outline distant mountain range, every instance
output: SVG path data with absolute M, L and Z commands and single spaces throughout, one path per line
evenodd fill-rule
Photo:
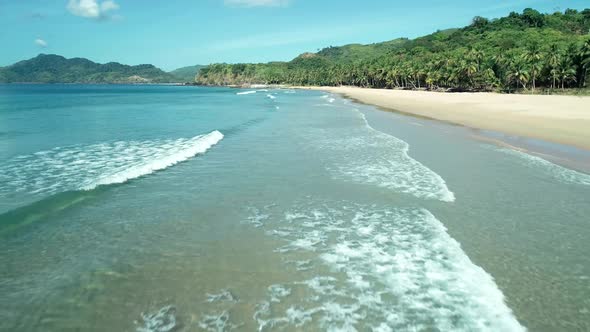
M 0 67 L 0 83 L 117 83 L 121 84 L 128 83 L 165 83 L 192 82 L 197 72 L 201 66 L 184 67 L 170 73 L 164 71 L 150 64 L 131 66 L 113 62 L 102 64 L 96 63 L 84 58 L 76 58 L 68 59 L 59 55 L 47 54 L 41 54 L 31 59 L 22 61 L 6 67 Z

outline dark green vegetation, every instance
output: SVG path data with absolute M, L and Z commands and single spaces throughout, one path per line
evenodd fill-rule
M 134 66 L 130 66 L 113 62 L 105 64 L 99 64 L 83 58 L 77 58 L 67 59 L 61 56 L 40 54 L 36 57 L 31 59 L 19 62 L 10 66 L 0 68 L 0 82 L 5 83 L 164 83 L 177 82 L 180 80 L 169 73 L 163 71 L 155 66 L 146 64 Z
M 316 85 L 351 85 L 364 87 L 387 88 L 466 90 L 533 90 L 541 88 L 548 90 L 585 87 L 590 66 L 590 8 L 582 11 L 573 10 L 544 14 L 532 9 L 525 9 L 522 14 L 512 12 L 507 17 L 491 20 L 481 17 L 475 17 L 470 25 L 464 28 L 441 31 L 413 40 L 401 39 L 370 45 L 351 45 L 325 48 L 317 53 L 305 53 L 289 62 L 275 62 L 264 64 L 214 64 L 201 69 L 196 83 L 220 85 L 260 83 L 271 84 Z
M 193 65 L 195 66 L 190 66 L 179 68 L 170 72 L 173 75 L 181 81 L 184 82 L 192 82 L 194 81 L 197 74 L 201 68 L 206 67 L 202 65 Z

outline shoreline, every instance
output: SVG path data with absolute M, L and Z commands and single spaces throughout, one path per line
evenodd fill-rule
M 446 93 L 419 91 L 376 89 L 349 87 L 295 87 L 299 89 L 320 90 L 340 94 L 357 102 L 368 104 L 399 113 L 435 120 L 442 121 L 477 129 L 489 130 L 568 145 L 590 151 L 590 97 L 582 96 L 501 94 L 479 92 L 475 93 Z
M 420 91 L 392 90 L 349 87 L 293 87 L 299 89 L 318 90 L 339 94 L 346 98 L 362 104 L 372 105 L 384 111 L 393 112 L 413 117 L 456 125 L 471 129 L 473 138 L 532 153 L 563 165 L 590 173 L 590 97 L 580 96 L 544 95 L 516 95 L 488 93 L 447 93 Z

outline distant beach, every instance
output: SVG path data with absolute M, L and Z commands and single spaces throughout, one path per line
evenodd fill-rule
M 340 94 L 363 103 L 416 116 L 425 117 L 479 129 L 489 130 L 569 145 L 590 151 L 590 97 L 584 96 L 536 95 L 483 93 L 443 93 L 437 92 L 358 88 L 354 87 L 304 87 L 311 89 L 322 90 Z

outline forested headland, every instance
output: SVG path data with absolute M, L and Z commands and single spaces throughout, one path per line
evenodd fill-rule
M 197 84 L 214 85 L 280 84 L 330 86 L 344 85 L 377 88 L 423 89 L 453 91 L 510 91 L 547 92 L 588 87 L 590 63 L 590 9 L 579 11 L 573 9 L 547 14 L 529 8 L 520 13 L 512 12 L 508 16 L 492 20 L 482 17 L 475 17 L 470 25 L 463 28 L 438 31 L 429 35 L 411 40 L 402 38 L 386 42 L 367 45 L 353 44 L 340 47 L 328 47 L 316 53 L 305 53 L 289 62 L 274 62 L 262 64 L 213 64 L 201 69 L 195 79 Z
M 50 54 L 41 54 L 33 58 L 22 61 L 6 67 L 0 68 L 0 83 L 82 83 L 86 84 L 93 83 L 118 83 L 122 84 L 135 83 L 164 83 L 183 82 L 179 78 L 150 64 L 131 66 L 114 62 L 99 64 L 84 58 L 76 58 L 68 59 L 62 56 Z

